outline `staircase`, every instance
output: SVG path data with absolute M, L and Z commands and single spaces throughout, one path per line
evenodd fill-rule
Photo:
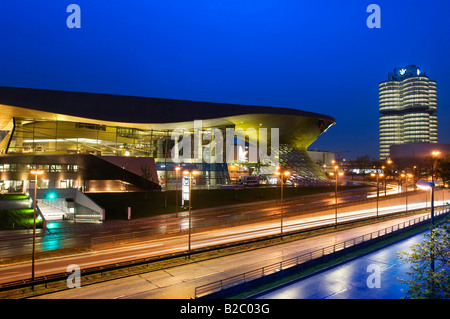
M 61 220 L 65 218 L 67 213 L 63 211 L 54 207 L 48 205 L 38 200 L 38 205 L 39 209 L 44 217 L 46 221 L 55 220 Z

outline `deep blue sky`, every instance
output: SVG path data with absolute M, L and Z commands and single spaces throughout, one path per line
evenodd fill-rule
M 445 127 L 450 119 L 450 22 L 450 1 L 390 0 L 347 0 L 343 1 L 311 0 L 306 1 L 294 0 L 157 0 L 75 0 L 31 1 L 1 0 L 0 5 L 0 86 L 10 86 L 120 94 L 232 103 L 288 107 L 330 115 L 337 119 L 337 124 L 320 137 L 312 146 L 322 150 L 352 151 L 341 155 L 352 158 L 366 154 L 378 157 L 378 83 L 387 79 L 387 74 L 395 67 L 416 63 L 433 80 L 437 80 L 439 142 L 450 143 L 450 130 Z M 66 8 L 71 2 L 81 6 L 81 29 L 68 29 Z M 381 29 L 368 29 L 366 8 L 371 2 L 381 6 Z

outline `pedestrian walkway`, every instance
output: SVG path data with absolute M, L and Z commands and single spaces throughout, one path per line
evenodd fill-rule
M 398 299 L 403 298 L 408 287 L 398 279 L 408 279 L 406 273 L 409 269 L 410 265 L 397 258 L 397 252 L 404 251 L 411 251 L 410 247 L 415 244 L 421 242 L 425 234 L 430 231 L 426 231 L 368 254 L 357 258 L 340 265 L 325 270 L 301 280 L 298 280 L 280 287 L 255 296 L 253 299 Z
M 47 222 L 49 221 L 58 220 L 62 220 L 66 217 L 66 213 L 64 211 L 54 207 L 47 204 L 42 201 L 41 200 L 38 204 L 39 209 L 42 214 Z

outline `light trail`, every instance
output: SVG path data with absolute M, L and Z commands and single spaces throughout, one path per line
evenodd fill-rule
M 125 246 L 114 247 L 91 253 L 68 257 L 49 260 L 38 260 L 36 271 L 37 276 L 58 272 L 65 272 L 67 265 L 74 263 L 83 268 L 108 264 L 146 257 L 160 256 L 165 254 L 186 252 L 188 248 L 187 241 L 187 234 L 177 235 L 170 237 L 160 238 Z M 195 231 L 192 235 L 192 248 L 195 249 L 253 239 L 261 237 L 280 234 L 280 219 L 274 217 L 273 219 L 255 223 L 206 231 Z M 316 227 L 333 225 L 335 220 L 335 211 L 333 207 L 321 213 L 312 213 L 284 219 L 283 226 L 286 231 L 296 231 Z M 6 282 L 20 279 L 29 278 L 29 263 L 20 265 L 0 267 L 0 282 Z M 359 209 L 349 212 L 338 213 L 338 222 L 354 220 L 376 216 L 376 208 Z M 405 204 L 383 208 L 379 208 L 379 216 L 405 210 Z M 425 201 L 417 203 L 408 204 L 408 209 L 426 208 L 430 203 Z

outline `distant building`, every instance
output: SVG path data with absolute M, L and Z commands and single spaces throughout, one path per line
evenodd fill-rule
M 395 68 L 393 73 L 389 72 L 387 81 L 379 83 L 379 110 L 380 114 L 379 123 L 379 152 L 380 159 L 386 159 L 390 157 L 390 146 L 393 145 L 411 143 L 438 143 L 437 116 L 437 97 L 436 82 L 428 79 L 430 78 L 415 65 L 409 65 L 405 67 Z
M 332 164 L 335 159 L 335 153 L 327 151 L 313 150 L 307 150 L 308 154 L 311 158 L 319 167 L 326 168 L 330 169 L 334 166 Z

